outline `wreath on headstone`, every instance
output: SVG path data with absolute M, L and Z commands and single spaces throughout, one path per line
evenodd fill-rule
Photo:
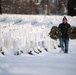
M 55 40 L 60 38 L 62 34 L 61 33 L 61 29 L 56 26 L 53 26 L 49 34 L 51 38 Z
M 72 27 L 68 29 L 68 35 L 70 39 L 76 39 L 76 27 Z

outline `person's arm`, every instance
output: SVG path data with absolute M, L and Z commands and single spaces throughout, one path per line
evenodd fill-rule
M 72 28 L 71 31 L 71 33 L 75 30 Z M 71 25 L 69 23 L 69 28 L 71 28 Z
M 71 25 L 69 23 L 69 28 L 71 28 Z
M 59 29 L 60 27 L 60 23 L 58 27 Z
M 71 33 L 73 33 L 74 29 L 73 27 L 72 29 L 70 24 L 69 23 L 69 28 L 71 28 Z
M 61 24 L 59 24 L 58 28 L 61 28 Z

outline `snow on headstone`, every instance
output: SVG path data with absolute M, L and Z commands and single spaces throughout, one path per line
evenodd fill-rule
M 8 51 L 9 53 L 11 51 L 12 39 L 9 37 L 8 37 L 4 39 L 4 46 Z
M 1 35 L 0 36 L 0 50 L 3 45 L 3 41 L 4 41 Z
M 17 40 L 13 40 L 13 49 L 14 55 L 18 50 L 18 44 Z
M 10 53 L 4 45 L 2 48 L 2 50 L 4 53 L 4 55 L 12 55 Z
M 49 49 L 47 50 L 50 51 L 50 49 L 54 49 L 54 43 L 52 39 L 48 36 L 48 37 L 45 38 L 44 43 L 45 48 Z

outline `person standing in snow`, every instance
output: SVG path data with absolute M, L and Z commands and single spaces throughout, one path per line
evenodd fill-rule
M 59 40 L 60 42 L 61 51 L 59 52 L 64 51 L 64 53 L 68 53 L 68 49 L 69 39 L 68 34 L 68 30 L 71 26 L 72 25 L 68 24 L 66 16 L 65 18 L 64 16 L 63 21 L 60 25 L 59 23 L 59 27 L 61 30 L 62 35 L 61 36 Z

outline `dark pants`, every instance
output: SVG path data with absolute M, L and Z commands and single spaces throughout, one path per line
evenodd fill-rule
M 68 53 L 68 50 L 69 38 L 61 38 L 59 39 L 60 41 L 60 45 L 61 49 L 65 52 L 63 53 Z

